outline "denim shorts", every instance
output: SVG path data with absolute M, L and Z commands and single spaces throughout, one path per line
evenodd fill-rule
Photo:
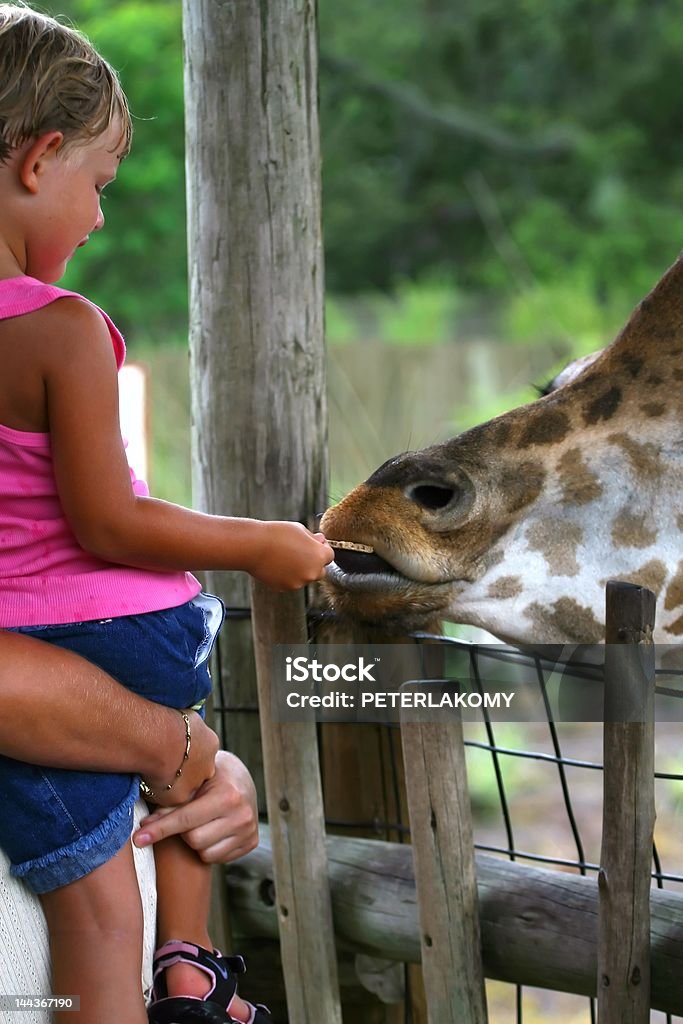
M 11 873 L 24 881 L 35 893 L 44 893 L 71 883 L 104 863 L 125 845 L 132 831 L 134 805 L 139 795 L 139 776 L 45 768 L 0 756 L 0 793 L 3 799 L 0 820 L 0 844 L 11 860 Z M 132 691 L 151 701 L 178 708 L 201 705 L 211 690 L 208 661 L 225 613 L 220 599 L 202 593 L 188 603 L 175 608 L 119 618 L 53 626 L 22 627 L 14 630 L 73 651 L 99 666 Z

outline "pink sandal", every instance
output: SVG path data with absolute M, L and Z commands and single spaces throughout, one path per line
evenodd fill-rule
M 236 975 L 243 974 L 246 969 L 244 959 L 238 955 L 224 957 L 216 949 L 212 952 L 194 944 L 171 939 L 154 954 L 154 964 L 152 1001 L 148 1009 L 149 1024 L 239 1024 L 229 1013 L 237 991 Z M 185 963 L 193 966 L 204 972 L 211 980 L 212 984 L 208 993 L 202 998 L 187 996 L 169 997 L 163 972 L 177 963 Z M 268 1008 L 260 1004 L 252 1007 L 248 1024 L 274 1024 Z

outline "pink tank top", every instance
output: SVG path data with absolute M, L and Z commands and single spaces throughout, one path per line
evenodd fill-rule
M 61 509 L 52 466 L 49 433 L 24 432 L 0 425 L 0 627 L 60 624 L 143 613 L 177 606 L 195 597 L 201 586 L 190 573 L 139 569 L 106 562 L 81 549 Z M 68 295 L 89 302 L 83 297 L 25 276 L 0 281 L 0 320 L 30 313 Z M 109 329 L 118 367 L 124 363 L 125 345 L 122 336 L 107 315 L 97 307 Z M 145 497 L 149 492 L 143 480 L 137 480 L 131 470 L 134 493 Z

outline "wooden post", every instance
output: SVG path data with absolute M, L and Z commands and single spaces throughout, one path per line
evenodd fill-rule
M 326 411 L 323 334 L 323 294 L 315 0 L 279 0 L 275 5 L 244 0 L 182 0 L 185 53 L 186 131 L 194 488 L 196 502 L 203 511 L 229 515 L 298 520 L 313 525 L 315 515 L 327 506 Z M 255 708 L 257 696 L 248 622 L 228 622 L 221 646 L 221 668 L 229 706 Z M 233 711 L 228 718 L 225 744 L 242 758 L 255 776 L 262 810 L 265 806 L 258 719 L 254 713 Z M 208 584 L 232 609 L 249 606 L 249 580 L 242 574 L 213 574 Z M 280 606 L 264 597 L 259 604 L 267 616 Z M 291 983 L 301 985 L 301 974 L 295 970 Z M 268 1003 L 268 991 L 258 991 L 258 998 Z M 287 618 L 301 623 L 301 610 Z M 250 976 L 250 996 L 258 978 Z
M 303 594 L 274 594 L 259 583 L 253 583 L 253 596 L 255 646 L 268 811 L 273 852 L 273 870 L 284 976 L 290 1024 L 342 1024 L 326 854 L 323 808 L 315 721 L 278 724 L 273 719 L 272 661 L 274 644 L 306 643 Z
M 650 1018 L 650 897 L 654 818 L 654 647 L 652 641 L 655 613 L 655 597 L 650 591 L 634 585 L 610 581 L 607 586 L 607 620 L 605 658 L 604 787 L 602 854 L 599 878 L 598 1024 L 647 1024 Z
M 429 1024 L 487 1024 L 487 1016 L 480 934 L 472 823 L 466 769 L 462 723 L 459 715 L 436 722 L 406 721 L 402 711 L 401 734 L 420 920 L 421 957 L 426 993 Z M 401 690 L 441 688 L 441 684 L 408 683 Z

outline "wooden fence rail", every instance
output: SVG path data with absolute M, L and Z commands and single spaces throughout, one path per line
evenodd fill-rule
M 596 879 L 476 854 L 476 871 L 484 972 L 488 978 L 583 995 L 596 995 L 596 972 L 598 945 L 598 887 Z M 417 963 L 420 959 L 420 925 L 411 846 L 365 839 L 332 836 L 326 839 L 333 915 L 338 946 L 379 957 Z M 654 889 L 650 892 L 651 1006 L 672 1014 L 683 1015 L 683 894 Z M 228 887 L 235 931 L 253 937 L 274 938 L 278 935 L 277 908 L 272 905 L 272 861 L 268 829 L 264 827 L 259 848 L 228 869 Z

